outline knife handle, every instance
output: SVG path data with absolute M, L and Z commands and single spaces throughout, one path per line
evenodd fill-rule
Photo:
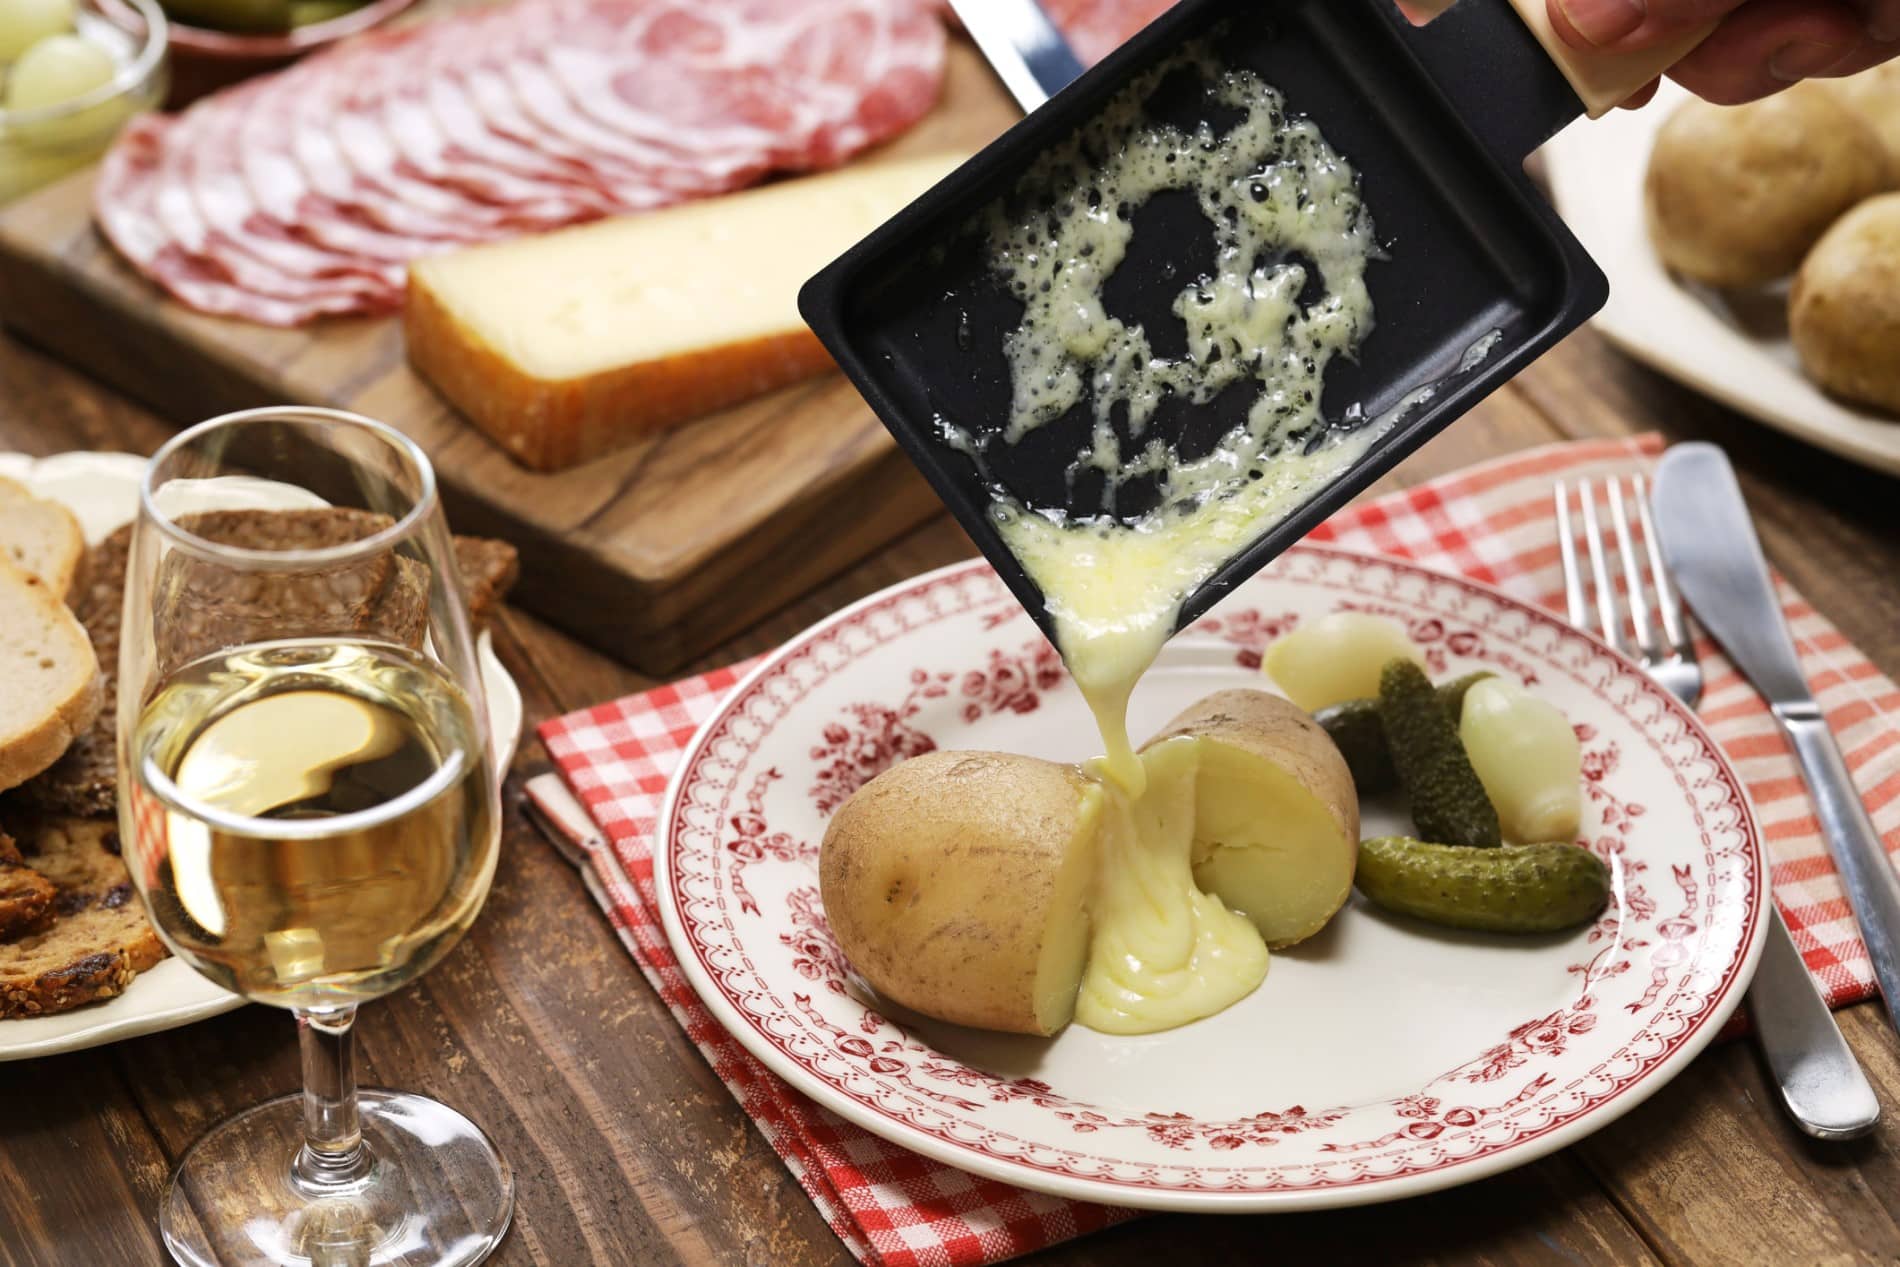
M 1866 811 L 1840 751 L 1817 705 L 1810 702 L 1776 705 L 1774 711 L 1792 747 L 1826 841 L 1871 960 L 1884 1005 L 1896 1028 L 1900 1030 L 1900 881 L 1877 830 Z
M 1745 1000 L 1761 1050 L 1789 1114 L 1803 1132 L 1818 1139 L 1843 1140 L 1863 1136 L 1877 1126 L 1881 1113 L 1880 1102 L 1812 979 L 1772 898 L 1769 904 L 1770 921 L 1759 965 Z
M 1511 4 L 1568 81 L 1593 120 L 1610 111 L 1701 44 L 1714 31 L 1715 22 L 1689 30 L 1657 46 L 1628 52 L 1579 51 L 1565 42 L 1553 28 L 1545 0 L 1510 0 Z

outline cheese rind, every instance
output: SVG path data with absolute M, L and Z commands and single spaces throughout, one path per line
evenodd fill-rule
M 637 216 L 615 219 L 417 261 L 410 270 L 405 326 L 410 360 L 467 417 L 524 465 L 540 470 L 560 469 L 681 422 L 825 371 L 833 363 L 797 313 L 796 296 L 803 281 L 950 171 L 962 156 L 941 155 L 834 172 Z

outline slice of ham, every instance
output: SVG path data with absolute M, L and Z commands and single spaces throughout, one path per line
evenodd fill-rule
M 437 251 L 734 189 L 772 173 L 834 165 L 908 127 L 933 105 L 941 80 L 944 36 L 932 0 L 516 0 L 510 4 L 356 38 L 277 74 L 205 99 L 178 117 L 140 119 L 114 143 L 95 191 L 95 216 L 108 239 L 138 268 L 191 307 L 269 324 L 294 324 L 337 312 L 387 312 L 400 304 L 406 262 Z

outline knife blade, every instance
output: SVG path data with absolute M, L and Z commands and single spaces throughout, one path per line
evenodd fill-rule
M 950 0 L 952 9 L 1015 100 L 1027 112 L 1032 112 L 1081 74 L 1084 66 L 1036 0 Z
M 1725 455 L 1712 444 L 1688 443 L 1672 447 L 1659 463 L 1654 482 L 1654 513 L 1659 543 L 1678 590 L 1739 669 L 1765 698 L 1791 747 L 1866 946 L 1890 1021 L 1900 1030 L 1900 882 L 1819 707 L 1808 688 L 1741 491 Z

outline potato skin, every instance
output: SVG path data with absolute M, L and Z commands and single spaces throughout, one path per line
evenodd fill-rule
M 1837 221 L 1810 252 L 1795 281 L 1789 300 L 1790 333 L 1805 370 L 1824 388 L 1846 398 L 1900 413 L 1900 192 L 1867 200 Z
M 1069 1012 L 1037 1017 L 1037 976 L 1045 940 L 1058 920 L 1079 920 L 1092 869 L 1096 831 L 1094 786 L 1076 768 L 1011 754 L 965 751 L 930 753 L 907 761 L 874 778 L 840 807 L 827 829 L 820 856 L 821 891 L 830 925 L 850 965 L 881 995 L 907 1008 L 948 1021 L 1011 1033 L 1048 1034 L 1067 1023 Z
M 1872 128 L 1886 147 L 1896 181 L 1900 181 L 1900 63 L 1888 62 L 1845 78 L 1813 80 L 1809 81 L 1848 108 Z
M 1723 288 L 1761 285 L 1791 273 L 1833 220 L 1862 200 L 1893 187 L 1896 179 L 1880 137 L 1858 116 L 1825 91 L 1806 83 L 1760 101 L 1724 108 L 1695 99 L 1681 104 L 1658 133 L 1645 180 L 1645 204 L 1650 236 L 1665 265 L 1685 278 Z
M 1210 694 L 1179 714 L 1144 746 L 1151 746 L 1186 734 L 1235 748 L 1279 768 L 1319 800 L 1338 829 L 1345 855 L 1336 890 L 1325 898 L 1331 905 L 1323 911 L 1314 909 L 1307 925 L 1267 937 L 1269 946 L 1276 949 L 1296 943 L 1320 930 L 1350 895 L 1353 862 L 1359 838 L 1359 802 L 1348 765 L 1329 735 L 1308 713 L 1284 698 L 1260 690 L 1230 689 Z

